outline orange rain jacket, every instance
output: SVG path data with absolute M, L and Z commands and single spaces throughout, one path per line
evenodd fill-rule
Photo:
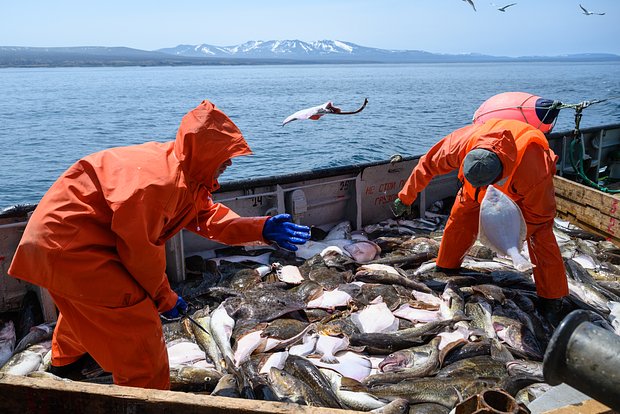
M 561 298 L 569 293 L 563 260 L 553 232 L 553 222 L 556 212 L 553 178 L 557 157 L 550 148 L 544 134 L 536 128 L 520 121 L 492 119 L 480 125 L 470 125 L 457 130 L 442 139 L 421 158 L 398 196 L 404 204 L 411 205 L 421 190 L 425 188 L 433 177 L 459 169 L 458 176 L 463 185 L 458 195 L 445 228 L 436 265 L 447 268 L 459 268 L 467 251 L 475 242 L 478 232 L 480 203 L 486 190 L 481 189 L 476 200 L 476 190 L 464 177 L 462 169 L 463 160 L 470 150 L 478 148 L 491 150 L 499 156 L 503 167 L 502 177 L 495 185 L 518 204 L 527 223 L 527 242 L 531 260 L 535 267 L 533 271 L 538 295 L 547 298 Z
M 103 329 L 93 335 L 101 335 L 91 346 L 106 347 L 106 342 L 115 340 L 114 336 L 105 337 L 107 325 L 124 321 L 135 338 L 136 354 L 155 351 L 167 360 L 160 327 L 159 350 L 152 349 L 153 345 L 139 344 L 141 336 L 153 335 L 152 327 L 155 320 L 160 325 L 158 313 L 173 309 L 178 295 L 171 290 L 165 271 L 165 241 L 184 228 L 219 242 L 235 245 L 266 242 L 261 235 L 267 217 L 242 218 L 223 205 L 212 201 L 210 194 L 220 187 L 214 175 L 220 165 L 231 158 L 252 153 L 237 126 L 209 101 L 205 101 L 183 117 L 175 141 L 163 143 L 151 142 L 133 146 L 114 148 L 92 154 L 78 161 L 55 182 L 41 200 L 28 223 L 9 270 L 10 275 L 47 288 L 52 294 L 62 315 L 61 301 L 71 303 L 82 310 L 72 309 L 63 316 L 73 329 L 64 329 L 59 320 L 55 337 L 66 331 L 67 337 L 80 330 L 79 324 L 101 324 Z M 62 346 L 55 346 L 54 365 L 65 365 L 77 359 L 75 355 L 64 357 L 58 353 Z M 116 316 L 109 322 L 105 312 L 93 312 L 87 309 L 93 306 L 113 308 Z M 133 381 L 130 368 L 123 384 L 143 386 L 144 381 Z M 152 325 L 145 331 L 139 321 L 147 312 Z M 137 306 L 146 296 L 152 301 L 151 312 L 147 306 Z M 92 313 L 93 319 L 79 317 L 80 312 Z M 85 348 L 92 356 L 105 351 Z M 118 310 L 126 309 L 126 318 L 117 316 Z M 117 377 L 114 367 L 101 365 Z M 71 342 L 81 342 L 78 334 Z M 155 388 L 165 388 L 161 380 Z M 116 326 L 107 330 L 111 335 Z

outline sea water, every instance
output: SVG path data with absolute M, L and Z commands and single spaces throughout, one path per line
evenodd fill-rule
M 144 142 L 173 140 L 182 116 L 205 99 L 211 100 L 239 126 L 255 155 L 237 158 L 220 179 L 225 181 L 268 176 L 388 159 L 393 153 L 408 156 L 422 154 L 446 134 L 469 123 L 476 108 L 488 97 L 504 91 L 524 91 L 568 103 L 609 99 L 584 109 L 581 128 L 620 123 L 620 63 L 559 63 L 527 63 L 299 65 L 61 68 L 0 68 L 0 147 L 2 151 L 0 170 L 0 209 L 23 203 L 36 203 L 59 175 L 78 159 L 90 153 L 112 147 L 138 144 Z M 282 127 L 282 120 L 296 111 L 330 101 L 345 111 L 357 109 L 365 98 L 369 100 L 367 107 L 357 115 L 345 116 L 327 115 L 318 120 L 295 121 Z M 571 130 L 574 126 L 574 111 L 565 108 L 560 114 L 555 131 Z

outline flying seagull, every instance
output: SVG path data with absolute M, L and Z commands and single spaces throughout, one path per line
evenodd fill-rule
M 474 4 L 473 0 L 462 0 L 470 4 L 474 10 L 475 12 L 476 10 L 476 8 Z
M 580 4 L 579 5 L 582 10 L 583 10 L 583 14 L 588 15 L 605 15 L 605 13 L 591 12 L 586 9 Z
M 349 115 L 358 113 L 362 111 L 365 107 L 368 102 L 367 97 L 361 107 L 354 111 L 346 112 L 343 111 L 339 108 L 334 106 L 331 101 L 326 102 L 325 104 L 301 110 L 296 112 L 289 116 L 283 121 L 282 126 L 286 125 L 286 124 L 295 120 L 303 120 L 307 119 L 318 120 L 322 116 L 326 114 L 345 115 Z
M 502 7 L 499 7 L 498 10 L 502 12 L 505 12 L 507 8 L 513 6 L 517 4 L 518 3 L 512 3 L 507 5 L 506 5 Z

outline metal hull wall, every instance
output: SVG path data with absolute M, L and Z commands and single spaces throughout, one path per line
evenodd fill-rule
M 393 217 L 390 206 L 420 157 L 407 157 L 398 162 L 386 161 L 311 171 L 301 173 L 225 183 L 219 191 L 214 194 L 214 200 L 225 204 L 242 216 L 258 216 L 281 213 L 290 213 L 296 222 L 328 229 L 341 221 L 348 220 L 355 229 Z M 6 274 L 27 220 L 26 216 L 3 218 L 0 222 L 0 312 L 18 309 L 22 299 L 29 290 L 39 291 L 36 287 L 16 280 Z M 598 179 L 614 168 L 614 152 L 620 150 L 620 124 L 580 130 L 585 165 L 592 179 Z M 195 235 L 188 231 L 182 231 L 167 243 L 167 272 L 172 281 L 182 280 L 184 273 L 184 258 L 196 252 L 217 248 L 221 245 Z M 414 203 L 414 208 L 420 216 L 436 201 L 455 196 L 460 184 L 455 173 L 435 177 Z M 574 138 L 573 130 L 548 135 L 550 146 L 559 157 L 558 175 L 573 181 L 577 178 L 569 157 L 570 144 Z M 52 315 L 53 304 L 47 304 L 44 314 Z M 609 227 L 609 223 L 595 224 L 591 227 Z M 579 200 L 568 200 L 571 205 Z M 584 217 L 576 217 L 583 222 Z

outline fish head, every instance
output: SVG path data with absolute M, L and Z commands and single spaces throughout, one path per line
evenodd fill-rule
M 411 357 L 403 352 L 398 351 L 390 354 L 382 361 L 378 365 L 380 371 L 385 372 L 394 371 L 400 368 L 405 366 L 408 362 Z
M 521 330 L 522 327 L 521 324 L 515 321 L 508 318 L 501 318 L 493 317 L 493 326 L 497 334 L 498 338 L 512 346 L 516 344 L 520 344 L 522 339 Z
M 407 399 L 401 398 L 396 398 L 382 408 L 382 412 L 394 414 L 404 414 L 409 413 L 410 405 Z
M 220 380 L 220 384 L 224 387 L 229 388 L 236 387 L 237 385 L 237 380 L 234 375 L 230 374 L 224 374 Z
M 271 367 L 268 375 L 269 381 L 278 397 L 283 398 L 287 398 L 298 393 L 295 389 L 295 385 L 297 381 L 295 379 L 292 375 L 285 371 L 281 369 L 275 367 Z
M 508 372 L 511 376 L 522 375 L 527 375 L 531 376 L 538 375 L 542 375 L 542 366 L 540 362 L 534 361 L 515 359 L 517 360 L 510 361 L 506 363 L 506 367 Z

